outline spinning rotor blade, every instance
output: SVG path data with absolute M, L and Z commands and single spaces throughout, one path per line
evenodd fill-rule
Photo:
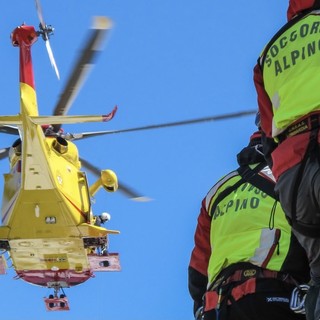
M 43 18 L 42 8 L 41 7 L 40 0 L 35 0 L 35 3 L 38 16 L 40 23 L 43 29 L 45 29 L 46 25 Z
M 8 157 L 9 153 L 9 149 L 11 148 L 7 147 L 9 148 L 4 148 L 0 149 L 0 160 L 1 160 Z
M 97 54 L 101 49 L 103 39 L 107 32 L 112 26 L 111 20 L 105 17 L 95 17 L 94 22 L 91 33 L 83 50 L 68 80 L 65 88 L 62 93 L 58 102 L 53 112 L 54 115 L 65 115 L 68 111 L 75 98 L 84 82 L 85 77 L 93 64 L 95 58 Z M 61 126 L 55 124 L 55 131 L 59 130 Z
M 49 26 L 48 27 L 44 21 L 40 0 L 35 0 L 35 3 L 38 16 L 40 23 L 40 27 L 41 31 L 39 32 L 44 40 L 46 45 L 46 47 L 51 64 L 54 69 L 59 80 L 60 78 L 59 72 L 58 70 L 49 41 L 49 34 L 53 32 L 53 28 Z
M 51 65 L 55 71 L 56 74 L 58 79 L 60 80 L 60 75 L 54 58 L 52 50 L 50 44 L 49 40 L 48 38 L 45 42 L 47 50 L 51 64 Z
M 8 125 L 1 125 L 0 128 L 0 133 L 2 133 L 14 135 L 19 135 L 19 131 L 17 127 L 12 126 Z
M 193 124 L 212 121 L 216 121 L 234 118 L 251 115 L 256 114 L 258 110 L 249 110 L 245 111 L 227 114 L 206 117 L 187 120 L 168 123 L 153 125 L 144 126 L 140 127 L 124 129 L 116 130 L 101 131 L 93 132 L 79 133 L 69 134 L 70 136 L 64 137 L 69 140 L 75 140 L 87 138 L 97 136 L 111 134 L 139 131 L 155 129 L 178 126 Z
M 184 125 L 199 123 L 203 122 L 216 121 L 244 116 L 255 114 L 256 114 L 257 110 L 250 110 L 248 111 L 238 112 L 234 113 L 215 116 L 211 116 L 207 117 L 193 119 L 187 120 L 168 123 L 153 125 L 151 125 L 140 127 L 125 129 L 116 130 L 105 132 L 105 134 L 121 133 L 125 132 L 129 132 L 146 130 L 157 129 L 167 127 L 181 126 Z
M 150 201 L 150 199 L 146 197 L 140 195 L 131 188 L 128 187 L 119 182 L 119 188 L 118 190 L 120 191 L 128 197 L 133 200 L 143 202 Z M 98 169 L 98 168 L 87 161 L 85 159 L 81 158 L 80 160 L 83 167 L 84 167 L 89 171 L 96 176 L 100 177 L 101 170 Z

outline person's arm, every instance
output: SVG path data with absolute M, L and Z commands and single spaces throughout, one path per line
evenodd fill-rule
M 276 147 L 277 147 L 277 143 L 275 141 L 272 136 L 272 127 L 273 115 L 272 104 L 268 95 L 264 87 L 263 77 L 261 68 L 259 64 L 257 64 L 254 69 L 254 83 L 256 88 L 260 117 L 260 124 L 262 133 L 262 137 L 263 151 L 265 158 L 270 168 L 272 168 L 272 161 L 271 154 Z
M 257 65 L 254 68 L 254 84 L 256 89 L 257 95 L 258 104 L 260 115 L 261 124 L 261 129 L 265 134 L 267 138 L 272 138 L 272 125 L 273 115 L 272 104 L 268 95 L 266 91 L 265 92 L 263 77 L 261 68 L 259 64 L 255 64 Z
M 205 199 L 202 202 L 201 210 L 199 216 L 194 238 L 195 245 L 192 252 L 189 266 L 188 271 L 188 283 L 189 291 L 191 296 L 194 301 L 194 314 L 202 305 L 202 298 L 207 288 L 208 280 L 207 273 L 207 269 L 211 253 L 210 238 L 210 231 L 211 219 L 206 210 Z

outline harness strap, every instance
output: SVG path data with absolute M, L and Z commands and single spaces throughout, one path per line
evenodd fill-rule
M 231 290 L 231 297 L 236 301 L 240 299 L 244 296 L 250 294 L 252 294 L 256 292 L 256 278 L 252 278 L 246 281 L 242 284 L 238 286 L 237 286 Z M 230 300 L 229 302 L 228 300 L 228 304 L 231 304 Z
M 269 196 L 276 200 L 278 200 L 278 198 L 274 190 L 275 184 L 276 183 L 271 180 L 266 178 L 257 173 L 250 177 L 251 178 L 247 181 L 251 184 L 260 190 L 265 193 Z
M 313 124 L 314 121 L 317 122 L 316 118 L 320 119 L 320 113 L 318 110 L 317 112 L 310 114 L 305 117 L 301 119 L 300 117 L 300 119 L 289 126 L 281 133 L 276 137 L 279 142 L 280 143 L 281 143 L 287 139 L 287 138 L 295 136 L 299 134 L 301 134 L 309 132 L 316 128 L 317 124 L 315 123 Z M 318 126 L 320 126 L 320 122 L 318 119 Z
M 225 299 L 227 299 L 227 304 L 230 305 L 234 302 L 238 301 L 246 295 L 255 293 L 256 291 L 256 278 L 250 278 L 250 279 L 239 285 L 238 285 L 231 289 L 229 295 L 224 295 L 220 296 L 220 294 L 216 291 L 207 291 L 205 294 L 205 304 L 204 311 L 206 312 L 217 308 L 221 302 Z M 229 301 L 229 296 L 231 296 L 233 301 Z
M 218 204 L 225 198 L 240 186 L 246 182 L 248 182 L 275 199 L 277 199 L 276 195 L 274 191 L 274 183 L 265 178 L 261 177 L 258 173 L 268 165 L 264 160 L 252 169 L 247 165 L 240 166 L 237 170 L 241 178 L 233 185 L 228 187 L 219 194 L 216 198 L 211 207 L 210 211 L 210 215 L 212 218 Z
M 256 266 L 249 263 L 238 264 L 232 265 L 222 272 L 222 275 L 217 277 L 217 279 L 210 287 L 205 294 L 204 303 L 204 310 L 207 311 L 214 309 L 219 309 L 222 302 L 224 306 L 232 304 L 232 302 L 237 301 L 246 295 L 251 294 L 256 292 L 256 285 L 257 279 L 276 279 L 282 282 L 293 286 L 297 286 L 296 280 L 286 273 L 262 268 Z M 239 268 L 235 269 L 236 265 Z M 261 291 L 260 287 L 259 291 Z

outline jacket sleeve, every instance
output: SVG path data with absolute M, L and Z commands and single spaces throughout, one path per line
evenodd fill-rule
M 210 240 L 210 229 L 211 221 L 210 217 L 207 212 L 204 199 L 202 202 L 201 210 L 199 215 L 196 229 L 194 237 L 194 242 L 195 244 L 192 252 L 188 270 L 188 283 L 189 291 L 191 296 L 194 301 L 194 314 L 202 304 L 202 297 L 206 291 L 208 280 L 207 273 L 207 269 L 211 253 Z
M 258 62 L 254 68 L 254 84 L 256 89 L 257 95 L 258 105 L 260 114 L 261 122 L 261 128 L 262 130 L 265 134 L 267 138 L 271 138 L 272 136 L 272 125 L 273 115 L 272 104 L 268 95 L 266 91 L 265 91 L 262 72 L 262 71 L 260 66 Z
M 254 83 L 256 88 L 259 110 L 260 114 L 262 135 L 263 152 L 266 160 L 270 168 L 274 167 L 273 166 L 271 154 L 276 147 L 277 147 L 277 143 L 275 141 L 272 136 L 272 131 L 273 113 L 272 104 L 268 95 L 266 91 L 265 92 L 262 71 L 260 66 L 258 62 L 254 69 Z

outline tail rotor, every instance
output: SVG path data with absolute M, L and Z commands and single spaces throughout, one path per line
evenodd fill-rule
M 37 11 L 38 17 L 40 21 L 39 27 L 40 29 L 41 30 L 37 31 L 39 37 L 40 35 L 45 42 L 46 46 L 46 47 L 51 64 L 53 68 L 54 69 L 58 79 L 60 79 L 60 75 L 56 64 L 52 50 L 50 44 L 49 37 L 54 34 L 54 29 L 51 25 L 47 25 L 44 20 L 41 6 L 40 1 L 41 0 L 35 0 L 36 9 Z

